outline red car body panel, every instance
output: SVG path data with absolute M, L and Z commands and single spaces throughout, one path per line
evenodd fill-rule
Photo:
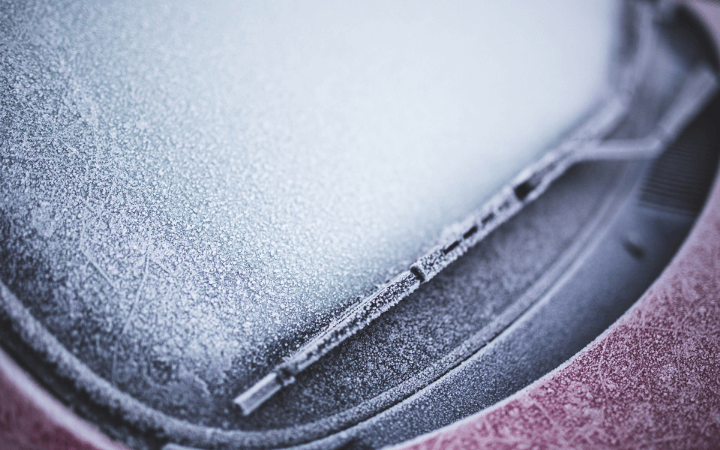
M 124 450 L 125 447 L 113 442 L 87 422 L 78 417 L 41 387 L 4 352 L 0 351 L 0 449 L 8 450 Z
M 660 448 L 687 449 L 718 448 L 720 441 L 720 185 L 717 181 L 705 208 L 694 229 L 672 262 L 649 290 L 619 321 L 568 362 L 509 399 L 455 424 L 400 446 L 404 449 L 547 448 Z M 0 350 L 0 447 L 4 450 L 70 450 L 120 450 L 126 447 L 113 442 L 47 393 L 5 353 Z M 720 5 L 704 2 L 687 2 L 688 6 L 700 17 L 720 47 Z

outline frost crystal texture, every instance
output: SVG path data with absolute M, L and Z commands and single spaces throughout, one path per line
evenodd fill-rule
M 90 2 L 4 3 L 0 8 L 0 121 L 0 214 L 3 230 L 3 280 L 69 348 L 102 376 L 130 390 L 138 361 L 150 360 L 159 388 L 135 387 L 146 395 L 171 396 L 180 405 L 220 387 L 228 374 L 239 367 L 251 368 L 239 385 L 249 384 L 271 364 L 288 355 L 356 299 L 407 266 L 433 244 L 445 226 L 466 216 L 540 153 L 600 96 L 608 69 L 614 6 L 605 0 L 526 2 L 458 2 L 453 4 L 382 2 L 235 3 Z

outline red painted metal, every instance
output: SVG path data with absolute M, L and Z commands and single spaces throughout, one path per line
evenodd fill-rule
M 126 450 L 124 446 L 111 442 L 108 438 L 86 422 L 78 417 L 48 393 L 33 380 L 5 353 L 0 350 L 0 449 L 5 450 Z

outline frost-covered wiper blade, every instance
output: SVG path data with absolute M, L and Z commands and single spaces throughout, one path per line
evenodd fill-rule
M 507 221 L 540 195 L 571 166 L 579 162 L 603 159 L 643 159 L 654 158 L 672 141 L 688 122 L 708 101 L 717 89 L 717 78 L 709 67 L 702 64 L 689 75 L 672 104 L 659 121 L 650 135 L 640 139 L 605 139 L 607 135 L 627 113 L 630 98 L 622 94 L 611 99 L 594 115 L 558 146 L 546 153 L 543 158 L 520 173 L 517 178 L 480 209 L 465 220 L 448 228 L 441 243 L 371 295 L 360 301 L 262 379 L 235 399 L 245 415 L 249 414 L 285 386 L 294 382 L 294 377 L 394 306 L 482 240 L 496 228 Z

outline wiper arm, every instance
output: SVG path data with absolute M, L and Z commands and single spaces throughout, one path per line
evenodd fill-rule
M 571 166 L 579 162 L 597 160 L 647 159 L 657 157 L 667 145 L 674 140 L 687 123 L 708 101 L 717 89 L 717 78 L 709 67 L 701 65 L 689 75 L 672 105 L 659 122 L 651 134 L 645 138 L 623 140 L 602 138 L 627 114 L 629 101 L 621 95 L 611 100 L 574 133 L 540 160 L 526 169 L 483 207 L 464 221 L 448 228 L 451 236 L 376 291 L 356 304 L 257 383 L 234 399 L 241 408 L 244 415 L 248 415 L 284 387 L 294 382 L 294 377 L 394 306 L 482 240 L 495 229 L 507 221 L 540 195 Z

